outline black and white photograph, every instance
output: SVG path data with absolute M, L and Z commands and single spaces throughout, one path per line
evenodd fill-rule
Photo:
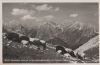
M 99 3 L 97 2 L 73 2 L 29 2 L 5 2 L 3 3 L 2 4 L 2 62 L 5 63 L 99 63 Z

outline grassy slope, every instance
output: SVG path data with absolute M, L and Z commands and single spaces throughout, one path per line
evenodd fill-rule
M 8 61 L 2 61 L 6 63 L 7 62 L 8 63 L 12 63 L 16 62 L 21 63 L 25 62 L 26 64 L 26 62 L 33 63 L 67 63 L 74 62 L 73 60 L 66 58 L 65 58 L 59 54 L 58 55 L 55 51 L 55 48 L 54 50 L 51 46 L 51 49 L 48 45 L 47 49 L 49 49 L 43 52 L 39 50 L 33 48 L 25 47 L 20 47 L 22 48 L 17 47 L 18 45 L 22 46 L 20 45 L 22 44 L 13 42 L 11 46 L 6 46 L 7 42 L 5 39 L 3 46 L 3 60 L 10 60 Z M 85 62 L 93 62 L 95 61 L 88 60 Z M 75 62 L 81 62 L 83 61 L 81 61 L 77 59 Z M 9 61 L 11 60 L 19 60 L 17 61 Z M 11 47 L 15 45 L 15 46 L 17 48 Z
M 48 48 L 48 50 L 44 51 L 43 52 L 39 50 L 33 48 L 29 48 L 29 47 L 21 47 L 21 48 L 17 48 L 17 45 L 20 45 L 21 44 L 15 43 L 16 45 L 15 46 L 16 48 L 13 47 L 11 47 L 15 45 L 13 44 L 11 46 L 5 46 L 5 44 L 3 45 L 3 60 L 8 59 L 8 60 L 30 60 L 26 62 L 38 62 L 38 61 L 36 61 L 36 60 L 46 60 L 47 62 L 57 62 L 52 60 L 62 60 L 58 62 L 63 62 L 63 57 L 62 57 L 56 54 L 54 49 Z M 47 60 L 51 60 L 51 61 L 47 61 Z M 19 61 L 19 62 L 22 62 L 22 61 Z M 34 61 L 35 60 L 35 61 Z M 44 62 L 45 62 L 45 61 Z

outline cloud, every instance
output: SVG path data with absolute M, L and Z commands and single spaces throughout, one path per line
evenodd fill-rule
M 54 18 L 54 16 L 52 15 L 48 15 L 46 16 L 43 17 L 47 20 L 50 20 Z
M 12 10 L 11 14 L 14 15 L 23 15 L 34 14 L 36 12 L 32 10 L 21 9 L 17 8 L 16 8 L 12 9 Z
M 52 15 L 48 15 L 41 17 L 37 17 L 36 20 L 37 22 L 44 21 L 49 21 L 53 19 L 55 17 Z
M 59 11 L 61 9 L 58 7 L 54 7 L 47 4 L 43 4 L 41 5 L 32 5 L 32 7 L 38 11 Z
M 25 21 L 26 20 L 33 20 L 37 22 L 45 21 L 49 21 L 53 19 L 55 17 L 52 15 L 48 15 L 40 17 L 41 16 L 35 17 L 37 16 L 27 15 L 23 15 L 25 16 L 21 17 L 21 20 Z
M 42 4 L 44 5 L 40 5 L 36 7 L 36 10 L 41 11 L 47 11 L 52 9 L 54 7 L 47 5 L 49 4 Z
M 30 15 L 26 15 L 24 16 L 20 19 L 25 20 L 35 20 L 36 18 L 37 17 L 33 17 Z
M 26 20 L 35 20 L 33 21 L 39 22 L 44 20 L 44 17 L 35 17 L 34 15 L 34 17 L 30 15 L 26 15 L 22 17 L 21 16 L 21 20 L 25 21 Z
M 57 7 L 56 6 L 55 11 L 59 11 L 60 9 L 61 8 Z
M 14 19 L 13 20 L 6 22 L 8 26 L 12 26 L 10 27 L 15 26 L 20 24 L 20 22 Z
M 79 15 L 75 13 L 74 14 L 70 14 L 70 17 L 77 17 Z

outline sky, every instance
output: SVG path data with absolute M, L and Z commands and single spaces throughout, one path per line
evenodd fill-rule
M 98 3 L 4 3 L 1 5 L 3 5 L 2 9 L 3 15 L 3 22 L 6 23 L 10 23 L 15 22 L 15 24 L 25 23 L 29 25 L 36 25 L 34 24 L 39 23 L 41 24 L 45 22 L 48 22 L 53 21 L 57 23 L 63 23 L 71 21 L 76 21 L 84 23 L 93 25 L 94 26 L 98 29 L 99 27 L 99 12 L 98 7 L 99 7 Z

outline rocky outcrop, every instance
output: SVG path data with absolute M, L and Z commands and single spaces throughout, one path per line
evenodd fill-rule
M 87 42 L 75 50 L 75 52 L 83 52 L 83 53 L 90 50 L 94 48 L 98 48 L 99 44 L 99 36 L 97 36 L 91 39 Z

